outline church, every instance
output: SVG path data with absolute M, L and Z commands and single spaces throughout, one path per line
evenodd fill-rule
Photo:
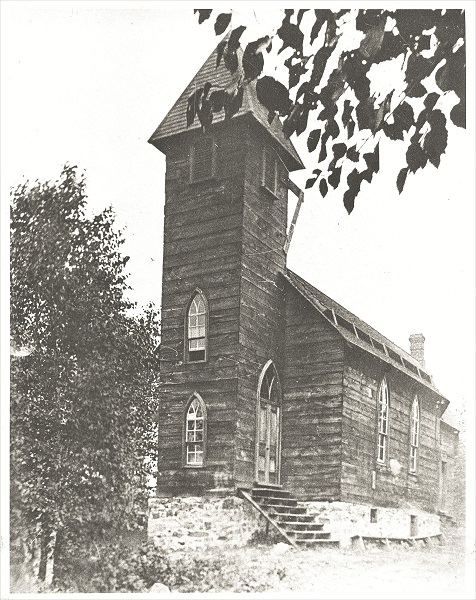
M 354 536 L 407 539 L 426 538 L 440 534 L 440 516 L 451 514 L 451 472 L 458 441 L 458 430 L 442 420 L 449 401 L 439 392 L 425 366 L 423 334 L 410 335 L 410 353 L 404 350 L 288 268 L 285 260 L 294 224 L 288 229 L 288 194 L 295 194 L 301 203 L 304 194 L 292 181 L 289 174 L 305 167 L 291 141 L 284 136 L 278 117 L 269 123 L 267 110 L 258 102 L 253 83 L 246 85 L 240 110 L 230 119 L 221 111 L 204 132 L 198 120 L 187 124 L 187 102 L 192 93 L 209 82 L 215 90 L 233 87 L 229 71 L 217 63 L 215 50 L 148 140 L 166 156 L 162 306 L 160 406 L 158 416 L 158 469 L 156 494 L 150 501 L 148 536 L 178 547 L 220 543 L 244 544 L 265 529 L 294 546 L 348 545 Z

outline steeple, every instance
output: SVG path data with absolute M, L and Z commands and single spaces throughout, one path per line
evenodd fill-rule
M 215 49 L 172 107 L 150 138 L 149 142 L 160 150 L 164 151 L 164 143 L 170 138 L 201 127 L 198 118 L 187 128 L 187 116 L 186 118 L 188 100 L 192 93 L 209 82 L 212 86 L 212 90 L 219 89 L 230 91 L 236 89 L 240 68 L 232 76 L 221 60 L 217 67 L 217 49 Z M 239 111 L 233 118 L 235 119 L 249 115 L 264 127 L 279 145 L 281 157 L 289 172 L 305 167 L 291 141 L 284 136 L 278 116 L 269 124 L 267 109 L 258 100 L 256 94 L 256 81 L 245 84 L 242 105 Z M 223 110 L 214 114 L 213 124 L 225 120 L 225 114 Z M 239 64 L 242 58 L 242 52 L 240 48 L 237 52 Z

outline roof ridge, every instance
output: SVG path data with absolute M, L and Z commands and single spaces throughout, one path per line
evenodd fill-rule
M 291 275 L 297 278 L 306 285 L 311 287 L 337 305 L 341 308 L 347 313 L 351 315 L 356 319 L 365 325 L 380 336 L 386 341 L 400 350 L 417 365 L 419 369 L 426 373 L 426 369 L 422 367 L 418 361 L 408 352 L 402 348 L 383 334 L 370 325 L 365 321 L 356 315 L 351 311 L 329 296 L 320 290 L 288 268 L 287 269 L 291 274 Z
M 408 362 L 414 367 L 418 366 L 418 371 L 414 372 L 402 362 L 396 360 L 391 356 L 369 343 L 366 339 L 362 339 L 349 331 L 343 326 L 329 319 L 328 315 L 324 314 L 322 306 L 328 309 L 335 310 L 340 318 L 351 321 L 352 326 L 359 329 L 373 341 L 382 344 L 386 341 L 387 348 L 404 359 L 407 359 L 395 350 L 408 354 L 397 345 L 351 312 L 295 273 L 288 267 L 283 274 L 286 280 L 323 315 L 345 340 L 363 349 L 393 365 L 397 365 L 397 368 L 418 381 L 430 389 L 448 402 L 441 392 L 437 389 L 430 377 L 414 358 L 410 354 Z M 325 306 L 325 299 L 329 300 L 329 306 Z M 316 297 L 314 295 L 324 296 L 324 299 Z M 422 377 L 419 373 L 425 374 L 427 378 Z M 341 313 L 338 308 L 342 309 Z

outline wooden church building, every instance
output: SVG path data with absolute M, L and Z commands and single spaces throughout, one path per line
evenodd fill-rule
M 435 386 L 424 365 L 424 336 L 412 335 L 409 354 L 328 296 L 287 268 L 288 229 L 288 192 L 303 196 L 288 175 L 304 166 L 291 141 L 283 136 L 278 118 L 269 124 L 267 110 L 258 102 L 253 84 L 246 86 L 240 111 L 229 120 L 220 112 L 204 133 L 198 120 L 187 127 L 187 98 L 207 82 L 221 89 L 234 85 L 224 65 L 217 67 L 214 52 L 149 139 L 166 156 L 161 359 L 157 491 L 150 501 L 149 536 L 182 545 L 221 542 L 244 543 L 261 526 L 271 527 L 292 545 L 346 542 L 354 535 L 409 537 L 439 534 L 439 513 L 448 503 L 446 487 L 457 442 L 457 430 L 440 422 L 449 402 Z

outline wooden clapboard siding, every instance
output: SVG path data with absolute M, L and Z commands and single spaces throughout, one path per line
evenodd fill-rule
M 226 128 L 216 127 L 212 132 L 217 145 L 215 178 L 194 184 L 189 182 L 189 152 L 192 136 L 186 135 L 169 144 L 167 150 L 166 201 L 164 211 L 164 248 L 162 304 L 162 344 L 161 382 L 159 418 L 158 479 L 158 493 L 162 495 L 196 493 L 233 484 L 235 445 L 237 382 L 237 364 L 239 347 L 240 288 L 242 241 L 244 163 L 245 151 L 238 128 L 233 123 Z M 196 287 L 201 289 L 207 298 L 209 307 L 208 361 L 201 363 L 184 363 L 184 350 L 186 307 Z M 207 406 L 207 431 L 206 464 L 202 469 L 183 466 L 184 410 L 193 392 L 199 393 Z
M 340 500 L 341 445 L 342 433 L 342 377 L 344 361 L 343 339 L 312 306 L 290 285 L 286 283 L 286 313 L 283 427 L 283 461 L 282 472 L 284 485 L 302 499 L 316 500 L 321 499 Z
M 255 479 L 256 414 L 259 376 L 268 359 L 273 361 L 281 378 L 284 348 L 284 292 L 281 275 L 285 268 L 284 246 L 287 220 L 287 193 L 284 189 L 279 197 L 271 198 L 262 187 L 262 160 L 264 145 L 271 142 L 261 129 L 253 127 L 248 130 L 246 149 L 241 269 L 239 345 L 240 349 L 240 372 L 238 387 L 235 473 L 237 486 L 250 487 Z
M 343 441 L 342 497 L 344 501 L 369 503 L 386 506 L 399 506 L 406 502 L 430 510 L 435 510 L 435 492 L 438 488 L 439 446 L 437 435 L 437 412 L 436 399 L 430 391 L 396 370 L 388 369 L 384 364 L 359 350 L 346 347 L 346 366 L 344 370 Z M 385 374 L 389 386 L 390 400 L 388 443 L 386 464 L 382 465 L 377 462 L 377 401 L 379 384 Z M 418 455 L 418 465 L 416 474 L 410 473 L 410 418 L 412 403 L 416 392 L 420 401 L 420 435 Z M 391 474 L 389 463 L 392 458 L 401 464 L 401 472 L 396 478 Z M 372 470 L 376 473 L 376 487 L 372 490 Z

